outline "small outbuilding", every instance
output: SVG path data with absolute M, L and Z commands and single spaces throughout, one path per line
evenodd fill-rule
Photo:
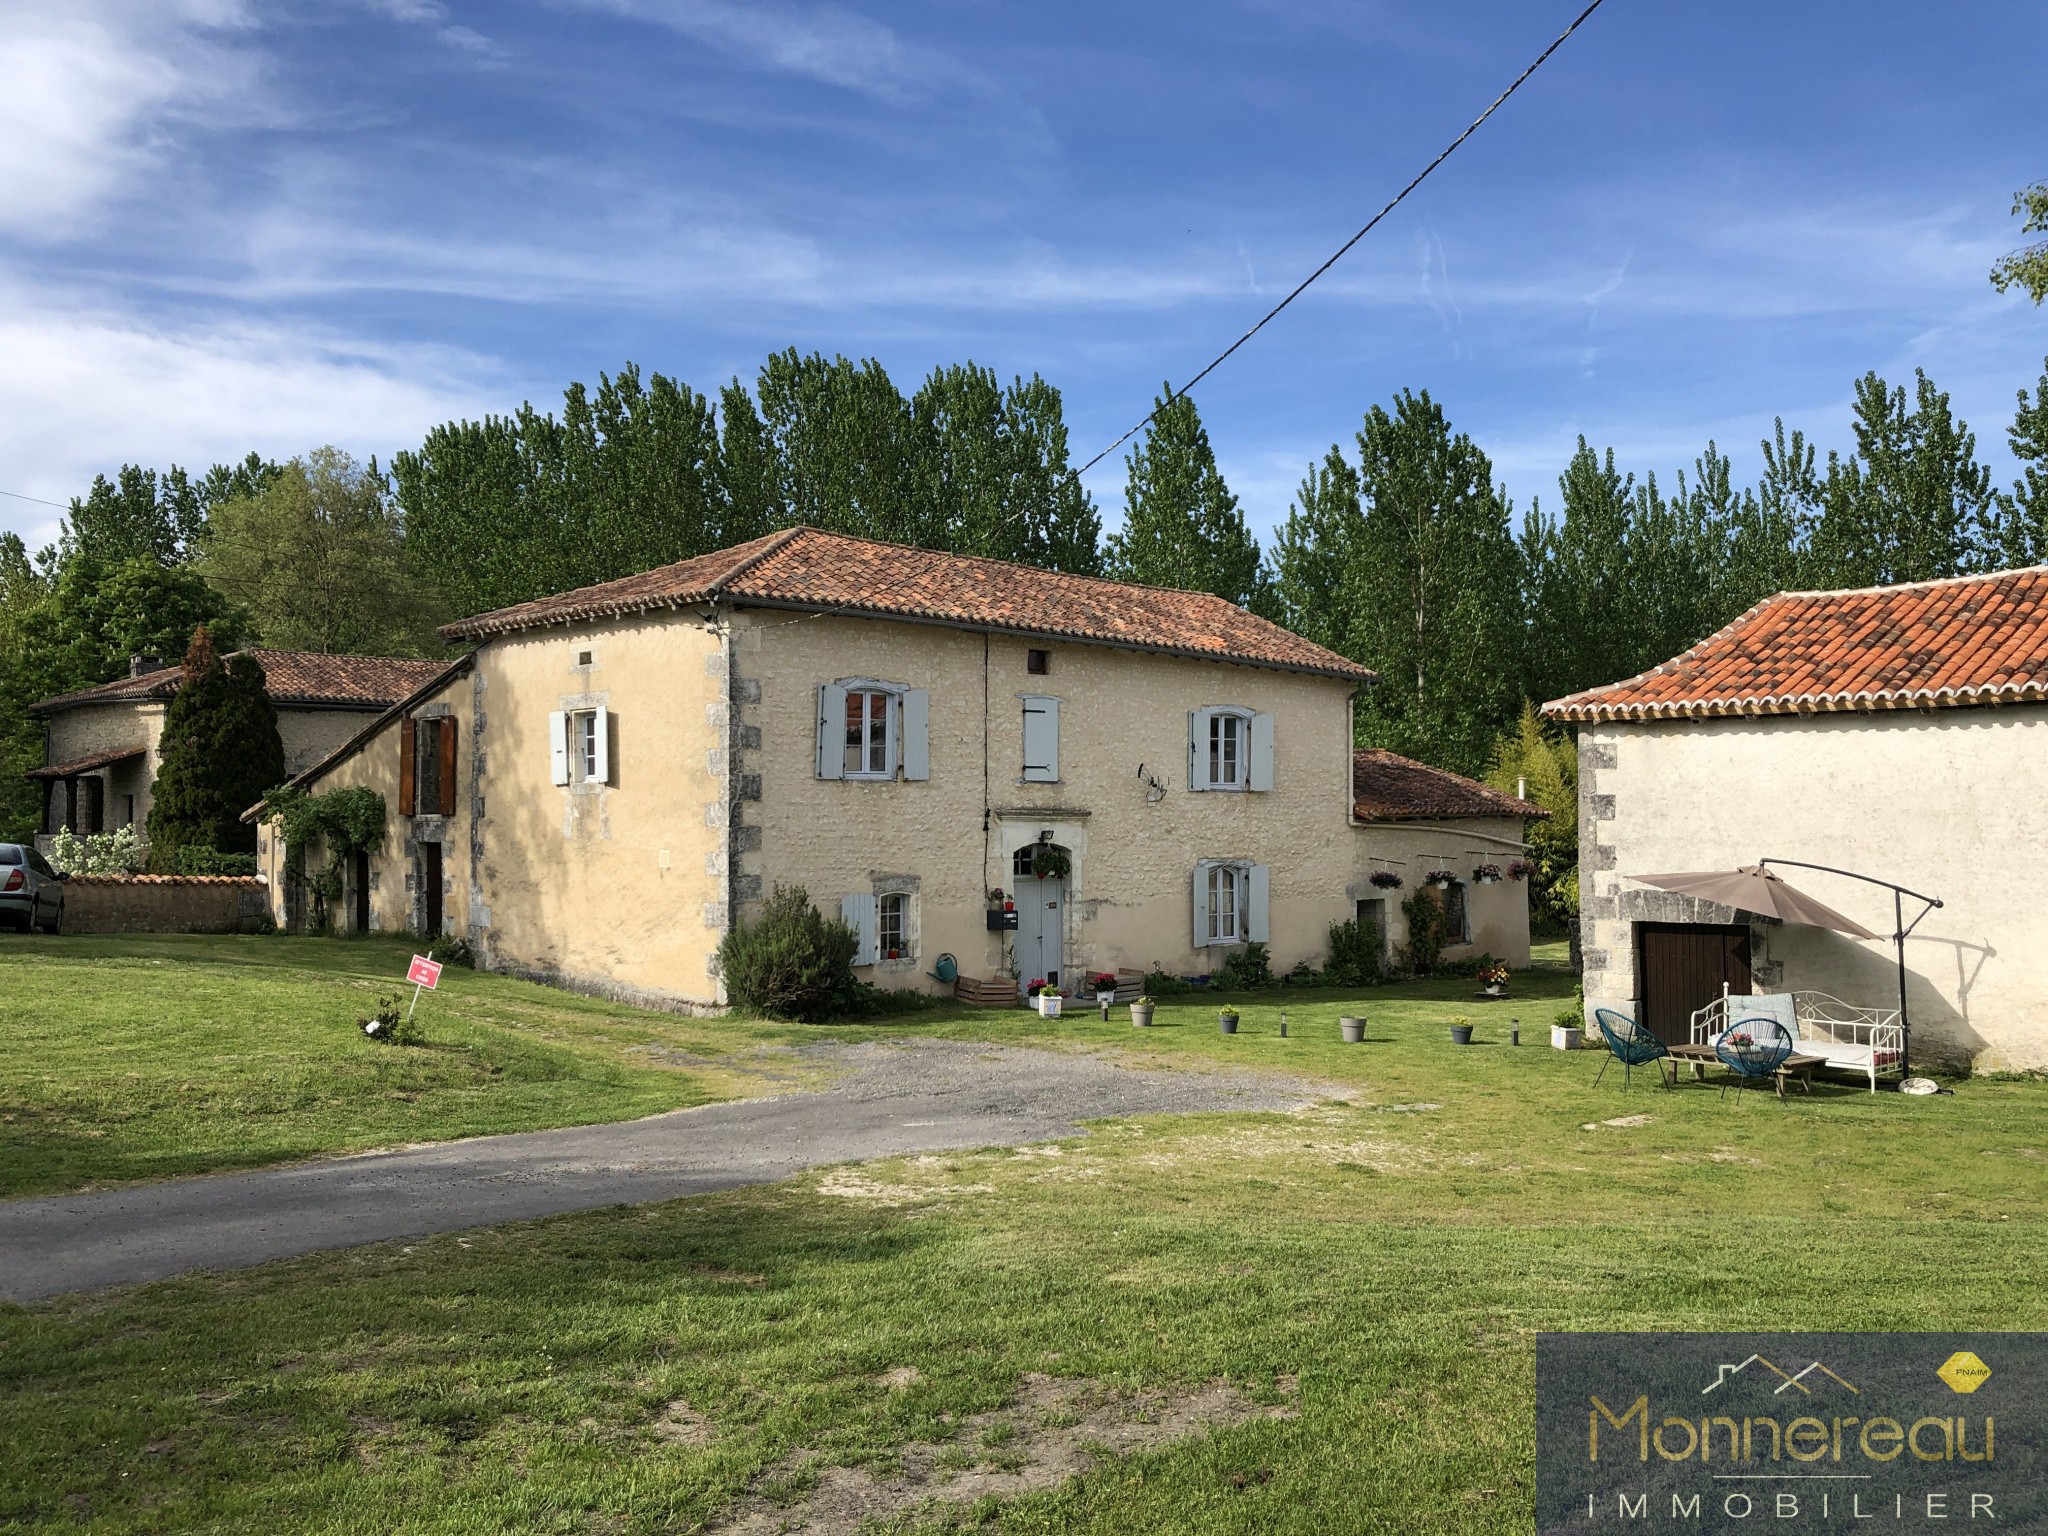
M 1686 1040 L 1692 1013 L 1724 994 L 1823 993 L 1854 1009 L 1898 1010 L 1902 928 L 1905 1011 L 1914 1063 L 2025 1069 L 2048 1067 L 2048 1004 L 2038 963 L 2048 918 L 2048 567 L 1889 587 L 1774 595 L 1681 656 L 1634 678 L 1550 702 L 1543 713 L 1577 728 L 1580 760 L 1582 931 L 1586 1004 L 1626 1010 L 1667 1041 Z M 1763 861 L 1876 936 L 1869 938 L 1786 921 L 1642 883 L 1639 875 L 1752 868 Z M 1940 900 L 1913 928 L 1921 901 L 1894 898 L 1894 884 Z

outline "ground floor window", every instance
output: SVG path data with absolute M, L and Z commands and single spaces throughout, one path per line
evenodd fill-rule
M 909 897 L 902 893 L 884 893 L 877 898 L 878 949 L 883 959 L 901 959 L 908 951 L 907 937 L 908 933 L 907 910 Z
M 1210 867 L 1208 874 L 1208 937 L 1211 943 L 1234 943 L 1242 941 L 1242 872 L 1236 865 L 1218 864 Z

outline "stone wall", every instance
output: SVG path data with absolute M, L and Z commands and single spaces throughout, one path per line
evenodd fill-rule
M 255 878 L 146 876 L 74 876 L 65 882 L 62 934 L 255 932 L 262 928 L 267 896 L 265 884 Z

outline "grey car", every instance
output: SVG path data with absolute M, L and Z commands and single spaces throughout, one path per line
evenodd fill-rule
M 31 933 L 39 928 L 53 934 L 59 931 L 64 903 L 64 877 L 56 872 L 32 845 L 0 843 L 0 922 Z

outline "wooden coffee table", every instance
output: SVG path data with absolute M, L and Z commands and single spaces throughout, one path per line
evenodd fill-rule
M 1671 1064 L 1671 1080 L 1675 1086 L 1680 1064 L 1690 1065 L 1695 1079 L 1702 1080 L 1707 1066 L 1723 1066 L 1713 1046 L 1704 1044 L 1685 1043 L 1668 1047 L 1668 1059 Z M 1795 1053 L 1787 1058 L 1772 1076 L 1778 1097 L 1784 1098 L 1788 1079 L 1798 1081 L 1803 1090 L 1810 1094 L 1812 1072 L 1816 1067 L 1825 1065 L 1825 1057 Z

